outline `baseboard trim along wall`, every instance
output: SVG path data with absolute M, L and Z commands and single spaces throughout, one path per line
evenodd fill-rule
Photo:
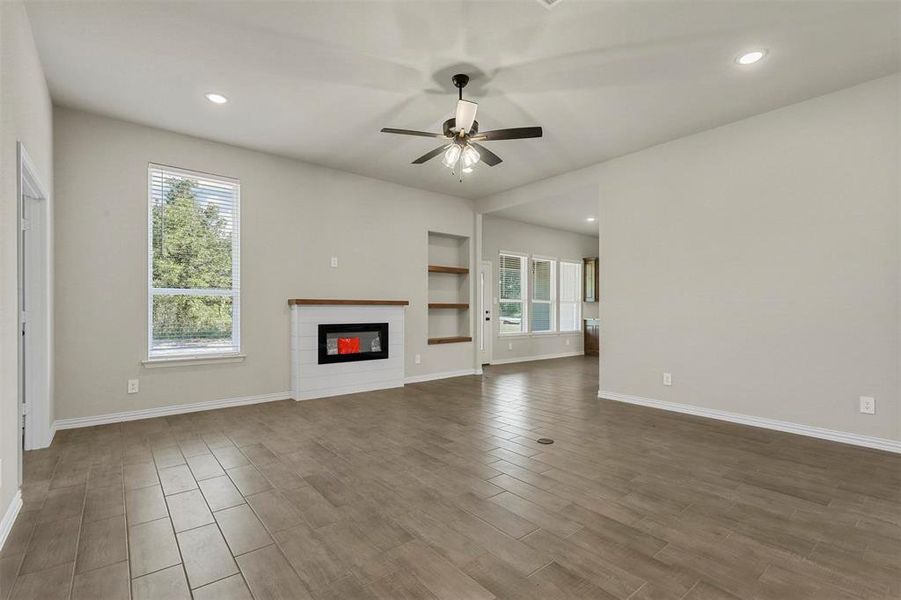
M 541 355 L 519 357 L 500 359 L 492 359 L 490 364 L 495 365 L 544 360 L 561 358 L 584 355 L 584 351 L 576 351 L 572 352 Z
M 483 371 L 474 369 L 466 369 L 464 370 L 452 371 L 428 374 L 406 377 L 403 379 L 405 384 L 419 383 L 436 380 L 456 377 L 476 375 L 481 375 Z
M 658 400 L 614 392 L 600 390 L 597 394 L 599 398 L 709 418 L 800 435 L 901 454 L 901 441 L 885 439 L 776 420 L 691 405 Z
M 21 490 L 17 490 L 0 523 L 0 550 L 1 552 L 23 504 Z
M 294 398 L 297 401 L 313 400 L 366 392 L 393 389 L 403 387 L 403 383 L 399 384 L 380 382 L 374 382 L 362 384 L 354 384 L 323 389 L 305 391 L 297 393 Z
M 242 397 L 224 399 L 146 409 L 142 409 L 88 417 L 82 417 L 57 420 L 53 426 L 54 431 L 58 430 L 85 427 L 144 419 L 217 409 L 291 399 L 291 391 L 273 393 Z

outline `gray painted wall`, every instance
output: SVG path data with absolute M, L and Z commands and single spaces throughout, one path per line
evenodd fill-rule
M 56 307 L 57 418 L 83 417 L 139 409 L 289 391 L 289 314 L 286 299 L 296 297 L 410 299 L 406 317 L 406 375 L 411 376 L 473 368 L 473 344 L 427 346 L 427 232 L 433 230 L 474 237 L 474 214 L 471 201 L 428 192 L 59 107 L 55 113 L 57 203 L 56 264 L 58 294 L 66 300 Z M 153 162 L 240 178 L 242 197 L 242 340 L 247 359 L 240 363 L 147 369 L 140 364 L 146 353 L 146 295 L 147 163 Z M 127 379 L 140 377 L 140 394 L 126 395 Z M 330 268 L 329 257 L 339 256 L 339 269 Z M 414 364 L 414 354 L 422 354 L 422 364 Z
M 901 333 L 899 222 L 899 75 L 895 75 L 836 92 L 479 201 L 483 212 L 551 196 L 557 191 L 595 184 L 599 190 L 601 281 L 601 389 L 609 391 L 895 440 L 901 439 L 901 390 L 899 384 Z M 858 413 L 860 395 L 876 397 L 876 415 Z M 664 370 L 674 374 L 671 388 L 661 385 Z
M 18 487 L 18 363 L 17 240 L 17 142 L 22 141 L 49 195 L 53 192 L 52 137 L 52 109 L 49 95 L 32 36 L 30 24 L 22 4 L 18 2 L 0 2 L 0 118 L 0 458 L 2 462 L 0 489 L 0 518 L 5 513 Z

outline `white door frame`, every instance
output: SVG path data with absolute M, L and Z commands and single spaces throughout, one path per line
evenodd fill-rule
M 483 260 L 480 265 L 479 274 L 478 299 L 479 310 L 478 317 L 478 325 L 479 345 L 478 350 L 480 358 L 480 364 L 490 364 L 493 357 L 493 333 L 494 329 L 493 320 L 493 298 L 494 284 L 492 275 L 493 271 L 492 262 Z M 484 305 L 486 292 L 488 297 L 488 305 Z
M 19 341 L 19 415 L 24 411 L 25 438 L 17 446 L 29 450 L 48 446 L 52 439 L 50 422 L 51 370 L 50 366 L 51 330 L 51 242 L 49 197 L 25 148 L 20 142 L 18 146 L 18 196 L 17 209 L 20 226 L 18 230 L 18 308 L 24 335 L 18 335 Z M 17 427 L 20 437 L 22 428 Z

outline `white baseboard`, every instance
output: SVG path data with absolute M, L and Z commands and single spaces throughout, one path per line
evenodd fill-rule
M 333 397 L 379 390 L 400 388 L 404 384 L 388 384 L 381 382 L 376 383 L 356 384 L 346 386 L 332 387 L 321 390 L 310 390 L 303 392 L 295 392 L 292 397 L 297 401 L 303 401 Z
M 709 418 L 800 435 L 886 451 L 894 453 L 901 453 L 901 441 L 862 435 L 754 416 L 685 404 L 658 400 L 614 392 L 600 390 L 597 394 L 599 398 Z
M 404 379 L 404 383 L 407 384 L 417 383 L 441 379 L 482 374 L 481 370 L 471 369 L 435 373 L 406 377 Z
M 584 351 L 574 351 L 570 352 L 531 356 L 518 357 L 501 359 L 492 359 L 490 364 L 494 365 L 514 363 L 553 359 L 584 355 Z
M 57 423 L 55 420 L 51 425 L 48 432 L 48 438 L 46 442 L 45 448 L 50 446 L 54 440 L 57 429 Z
M 259 395 L 224 399 L 146 409 L 113 413 L 103 415 L 56 420 L 53 426 L 54 431 L 58 430 L 85 427 L 144 419 L 239 406 L 291 399 L 291 392 L 286 391 Z
M 0 551 L 2 551 L 8 536 L 22 507 L 23 503 L 21 494 L 21 490 L 17 490 L 14 496 L 0 522 Z

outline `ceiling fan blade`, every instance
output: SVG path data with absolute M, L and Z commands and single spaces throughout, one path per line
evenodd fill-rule
M 455 126 L 461 131 L 468 133 L 472 127 L 476 114 L 478 106 L 477 103 L 460 99 L 457 104 L 455 116 Z
M 490 166 L 494 166 L 502 162 L 501 158 L 480 144 L 470 142 L 471 145 L 479 152 L 482 163 L 483 162 Z
M 435 138 L 445 138 L 444 133 L 433 133 L 413 130 L 390 128 L 382 128 L 380 132 L 396 134 Z
M 480 132 L 471 138 L 473 141 L 491 141 L 542 137 L 543 132 L 541 127 L 523 127 L 519 128 L 502 129 L 484 132 Z
M 441 146 L 437 148 L 416 159 L 410 164 L 421 164 L 437 156 L 443 152 L 448 146 Z

